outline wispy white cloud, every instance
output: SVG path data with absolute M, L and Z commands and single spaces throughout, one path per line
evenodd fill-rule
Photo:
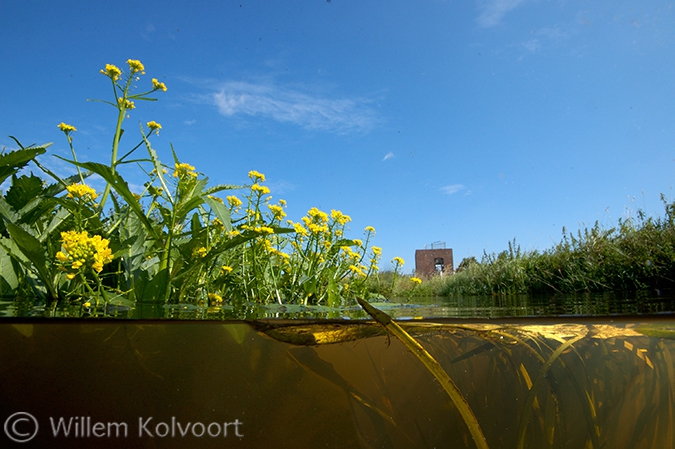
M 544 27 L 537 30 L 533 30 L 531 33 L 534 37 L 525 41 L 521 44 L 525 49 L 531 52 L 536 52 L 542 49 L 543 45 L 558 44 L 563 42 L 569 39 L 575 35 L 579 34 L 579 25 L 576 23 L 572 23 L 568 24 L 561 24 L 550 27 Z
M 446 186 L 445 186 L 440 189 L 443 193 L 447 195 L 451 195 L 458 192 L 466 189 L 465 185 L 459 184 L 454 184 Z
M 386 154 L 382 160 L 383 161 L 385 161 L 394 157 L 394 153 L 392 152 L 390 152 Z
M 488 28 L 498 25 L 506 14 L 528 1 L 526 0 L 487 0 L 482 2 L 482 11 L 477 20 L 478 24 L 482 27 Z
M 229 116 L 242 115 L 264 117 L 283 123 L 291 123 L 308 129 L 340 133 L 355 132 L 366 132 L 375 127 L 379 119 L 369 100 L 357 97 L 336 98 L 326 94 L 300 90 L 296 88 L 281 86 L 267 82 L 259 83 L 230 81 L 221 84 L 212 96 L 212 100 L 222 115 Z

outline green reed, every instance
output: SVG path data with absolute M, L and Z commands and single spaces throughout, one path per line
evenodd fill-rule
M 646 217 L 642 211 L 638 211 L 635 217 L 620 219 L 615 227 L 604 228 L 597 222 L 591 227 L 582 229 L 572 234 L 564 230 L 561 242 L 549 249 L 542 251 L 524 251 L 514 240 L 508 243 L 508 249 L 498 253 L 485 253 L 480 261 L 472 257 L 462 260 L 455 274 L 427 279 L 411 293 L 407 284 L 401 282 L 393 292 L 393 296 L 435 296 L 513 294 L 542 294 L 588 292 L 628 291 L 675 288 L 675 202 L 669 202 L 661 195 L 666 213 L 661 218 Z

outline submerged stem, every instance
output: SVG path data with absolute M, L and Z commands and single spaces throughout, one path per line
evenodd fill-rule
M 361 298 L 357 298 L 357 300 L 370 316 L 383 326 L 396 337 L 421 361 L 430 373 L 436 378 L 447 393 L 460 413 L 470 432 L 478 449 L 487 449 L 489 448 L 485 437 L 475 416 L 470 406 L 454 382 L 438 362 L 409 334 L 388 315 L 372 306 Z

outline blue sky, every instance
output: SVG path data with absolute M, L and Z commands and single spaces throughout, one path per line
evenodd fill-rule
M 16 148 L 9 134 L 26 144 L 52 142 L 51 153 L 69 156 L 68 145 L 56 125 L 62 121 L 76 126 L 75 147 L 81 160 L 108 161 L 116 110 L 87 98 L 110 99 L 110 82 L 99 72 L 108 62 L 125 68 L 127 58 L 142 60 L 146 68 L 145 83 L 155 76 L 169 87 L 157 103 L 139 103 L 124 126 L 134 133 L 138 123 L 155 120 L 164 126 L 154 145 L 164 162 L 170 162 L 170 142 L 182 160 L 195 166 L 215 183 L 246 183 L 249 169 L 265 173 L 274 198 L 287 200 L 289 217 L 297 221 L 310 208 L 339 209 L 353 217 L 350 237 L 359 238 L 365 225 L 377 228 L 374 244 L 383 247 L 383 268 L 394 255 L 406 259 L 405 273 L 414 268 L 414 250 L 440 240 L 455 251 L 455 266 L 465 257 L 501 251 L 514 237 L 523 249 L 547 249 L 561 240 L 563 226 L 572 231 L 598 220 L 607 227 L 637 208 L 655 216 L 663 213 L 659 193 L 673 201 L 675 155 L 675 1 L 490 0 L 468 1 L 413 0 L 195 1 L 38 2 L 28 1 L 0 3 L 0 100 L 0 147 Z M 70 168 L 50 157 L 49 166 L 64 175 Z

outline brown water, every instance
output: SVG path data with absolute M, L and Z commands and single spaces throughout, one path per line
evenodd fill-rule
M 475 447 L 465 422 L 437 381 L 397 339 L 388 337 L 380 326 L 370 323 L 281 321 L 248 323 L 132 321 L 14 321 L 0 323 L 0 393 L 1 447 L 88 447 L 393 448 L 452 448 Z M 674 424 L 675 386 L 675 322 L 649 319 L 579 320 L 464 321 L 412 322 L 402 324 L 446 370 L 472 408 L 490 448 L 675 448 Z M 28 443 L 14 443 L 5 435 L 27 439 L 34 425 L 16 412 L 30 413 L 40 426 L 38 432 Z

